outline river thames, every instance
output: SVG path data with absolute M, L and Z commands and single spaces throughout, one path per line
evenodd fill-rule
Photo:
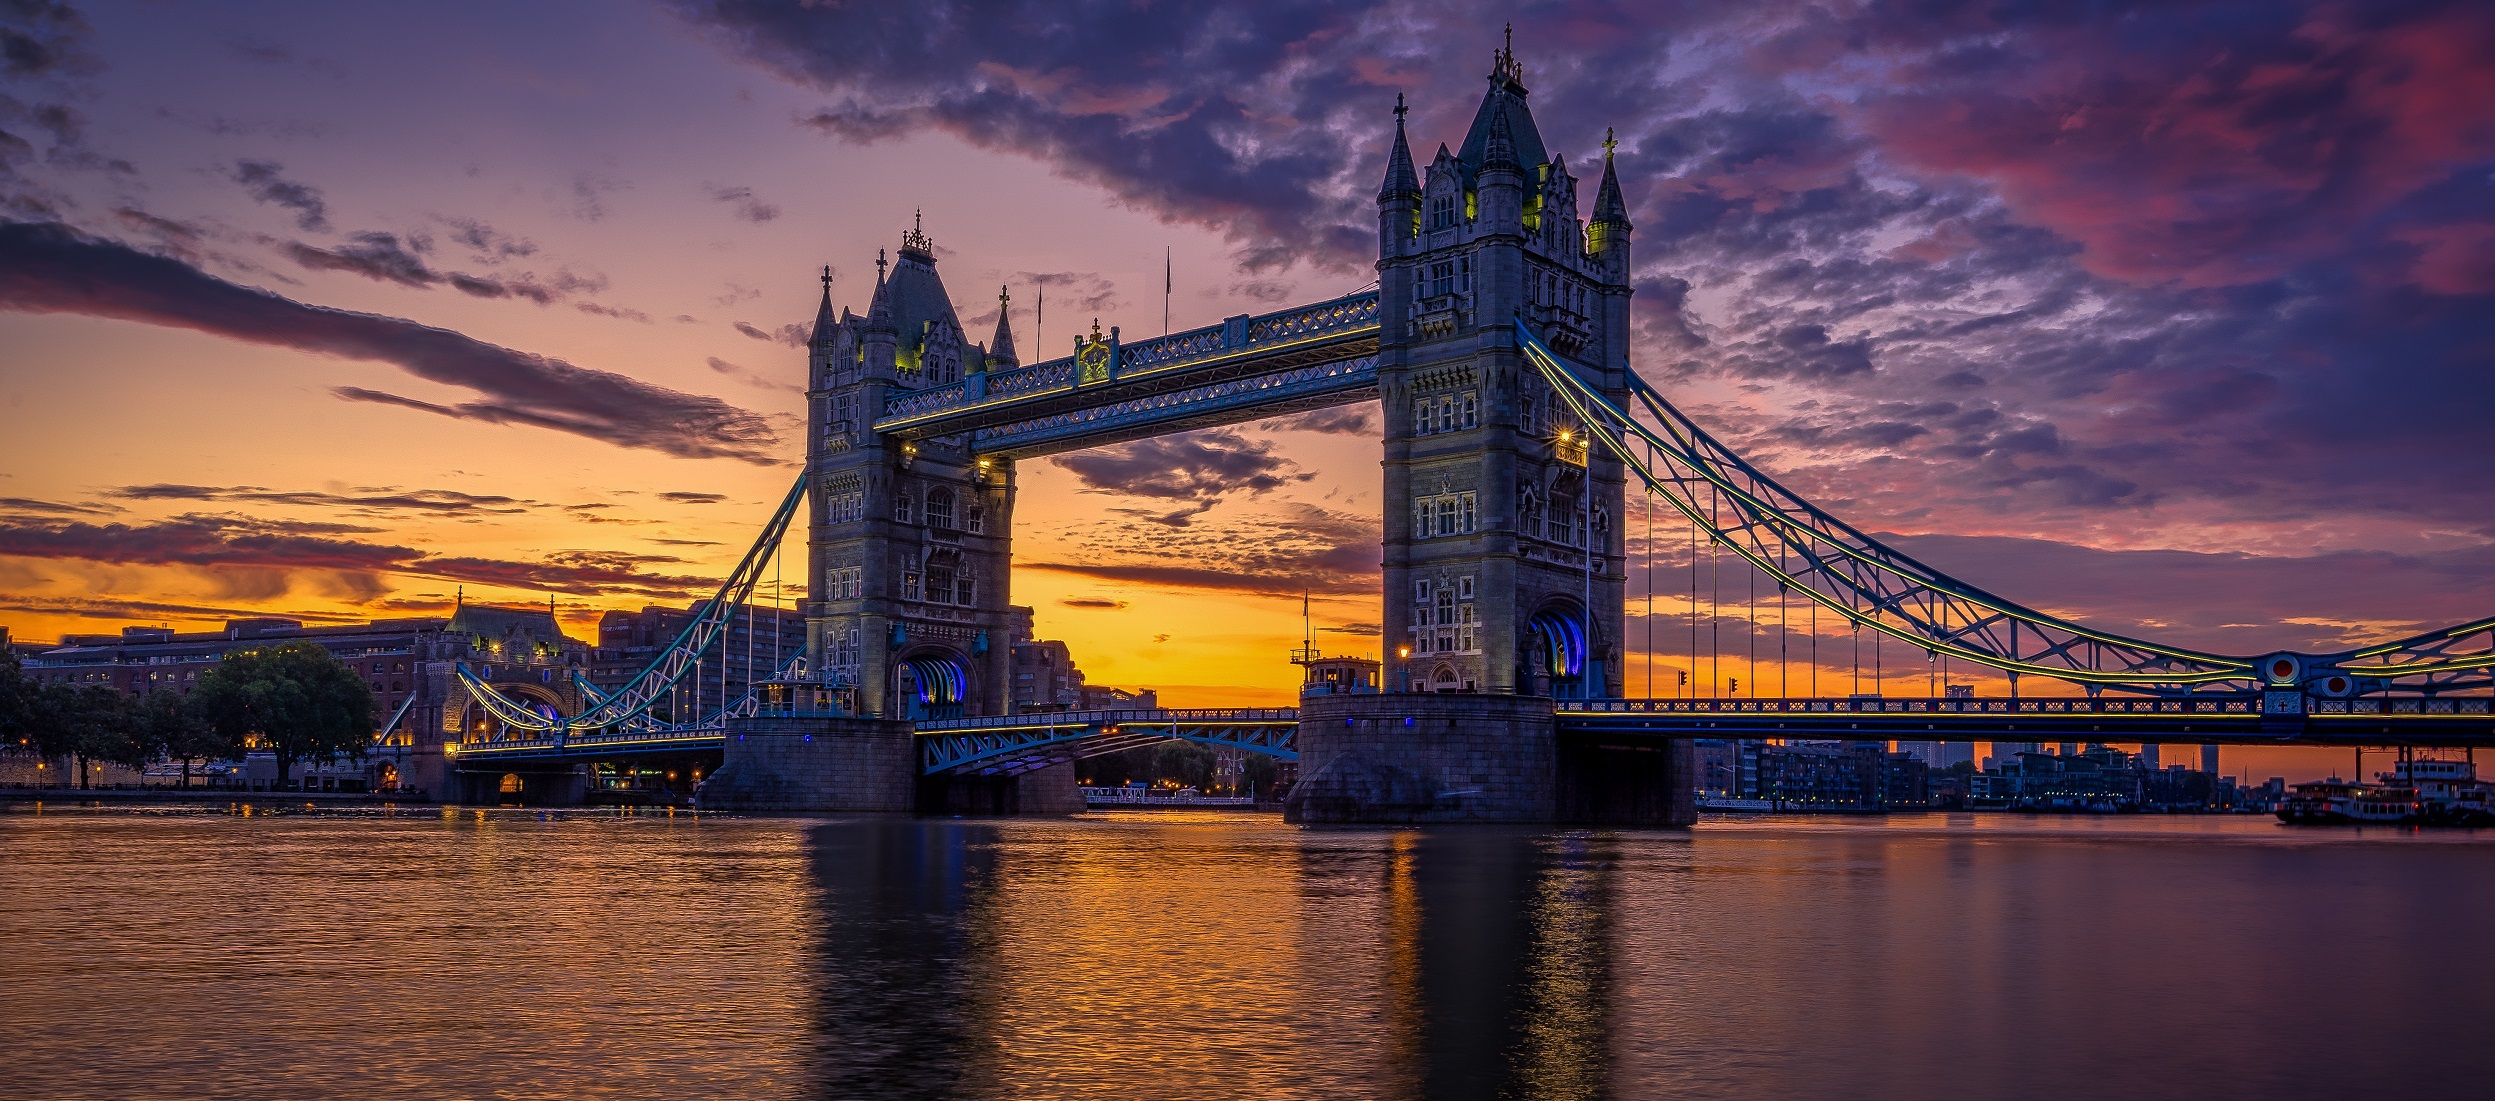
M 0 812 L 0 971 L 10 1097 L 1351 1098 L 2387 1097 L 2482 1088 L 2495 837 L 2466 833 L 2296 831 L 2251 818 L 1920 817 L 1707 821 L 1692 832 L 1299 830 L 1253 814 L 1111 815 L 1068 820 L 770 819 L 416 808 L 272 814 L 268 808 L 94 809 L 20 804 Z

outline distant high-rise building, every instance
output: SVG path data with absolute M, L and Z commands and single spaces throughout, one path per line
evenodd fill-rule
M 1946 769 L 1961 763 L 1973 764 L 1975 757 L 1975 743 L 1971 742 L 1958 741 L 1933 743 L 1934 753 L 1929 760 L 1933 768 Z
M 2149 770 L 2156 770 L 2161 768 L 2160 757 L 2160 745 L 2153 743 L 2142 744 L 2138 757 L 2141 766 Z
M 2079 751 L 2078 743 L 2060 743 L 2058 749 L 2058 755 L 2065 757 L 2077 756 Z
M 2201 748 L 2201 771 L 2214 775 L 2220 773 L 2220 747 L 2215 744 L 2203 744 Z

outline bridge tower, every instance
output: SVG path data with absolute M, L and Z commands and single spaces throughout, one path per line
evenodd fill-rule
M 1521 68 L 1508 48 L 1497 52 L 1487 91 L 1458 152 L 1441 145 L 1422 176 L 1415 170 L 1398 101 L 1396 133 L 1379 197 L 1379 378 L 1384 417 L 1384 620 L 1390 691 L 1490 693 L 1568 698 L 1622 695 L 1624 475 L 1619 463 L 1587 448 L 1584 430 L 1524 362 L 1512 323 L 1524 317 L 1582 376 L 1625 404 L 1631 230 L 1608 149 L 1591 222 L 1579 218 L 1578 185 L 1563 156 L 1548 153 L 1531 113 Z
M 807 616 L 810 666 L 853 688 L 850 705 L 858 715 L 902 719 L 1004 714 L 1010 710 L 1009 546 L 1014 488 L 1011 460 L 973 456 L 966 436 L 908 441 L 876 433 L 871 426 L 890 395 L 929 388 L 978 386 L 990 367 L 1016 364 L 1009 323 L 1002 310 L 994 336 L 985 347 L 967 338 L 939 275 L 930 239 L 914 224 L 889 265 L 879 252 L 876 285 L 865 317 L 832 309 L 829 268 L 809 347 L 809 460 L 815 481 L 811 495 Z

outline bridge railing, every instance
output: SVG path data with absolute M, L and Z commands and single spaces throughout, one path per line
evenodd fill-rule
M 1205 362 L 1373 331 L 1378 323 L 1378 292 L 1367 291 L 1262 315 L 1236 317 L 1216 325 L 1116 345 L 1112 379 L 1124 379 L 1155 375 Z M 960 410 L 1076 389 L 1079 377 L 1073 358 L 1067 357 L 989 375 L 978 386 L 966 381 L 889 396 L 877 421 L 879 431 L 905 427 L 909 421 Z
M 1936 714 L 2259 715 L 2263 708 L 2261 698 L 2249 694 L 2197 698 L 1840 698 L 1608 699 L 1556 701 L 1560 713 L 1778 713 L 1816 715 L 1851 714 L 1931 715 Z M 2489 716 L 2495 701 L 2485 697 L 2421 698 L 2311 699 L 2305 713 L 2321 715 L 2410 715 Z
M 985 730 L 1084 727 L 1089 726 L 1199 724 L 1295 723 L 1299 720 L 1296 708 L 1244 708 L 1240 709 L 1119 709 L 1059 712 L 1038 712 L 1015 715 L 921 721 L 915 725 L 920 734 L 955 733 Z

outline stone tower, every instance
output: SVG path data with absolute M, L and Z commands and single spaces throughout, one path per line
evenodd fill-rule
M 1014 363 L 1008 319 L 1001 316 L 990 348 L 969 341 L 939 277 L 930 239 L 914 225 L 888 268 L 879 253 L 876 285 L 865 317 L 833 309 L 828 268 L 809 355 L 810 562 L 807 607 L 810 664 L 837 683 L 854 714 L 910 719 L 1005 714 L 1010 706 L 1009 540 L 1014 487 L 1011 462 L 976 458 L 963 437 L 912 442 L 878 436 L 871 428 L 890 398 L 914 392 L 976 385 L 991 365 Z
M 1620 695 L 1624 581 L 1623 471 L 1619 463 L 1587 448 L 1584 430 L 1523 359 L 1512 325 L 1521 317 L 1582 376 L 1617 401 L 1626 402 L 1630 230 L 1608 149 L 1592 221 L 1580 219 L 1577 186 L 1563 158 L 1548 153 L 1531 113 L 1520 65 L 1502 48 L 1460 151 L 1440 147 L 1423 175 L 1415 170 L 1398 102 L 1396 134 L 1379 196 L 1380 389 L 1384 415 L 1384 617 L 1389 691 L 1490 693 L 1579 698 Z

